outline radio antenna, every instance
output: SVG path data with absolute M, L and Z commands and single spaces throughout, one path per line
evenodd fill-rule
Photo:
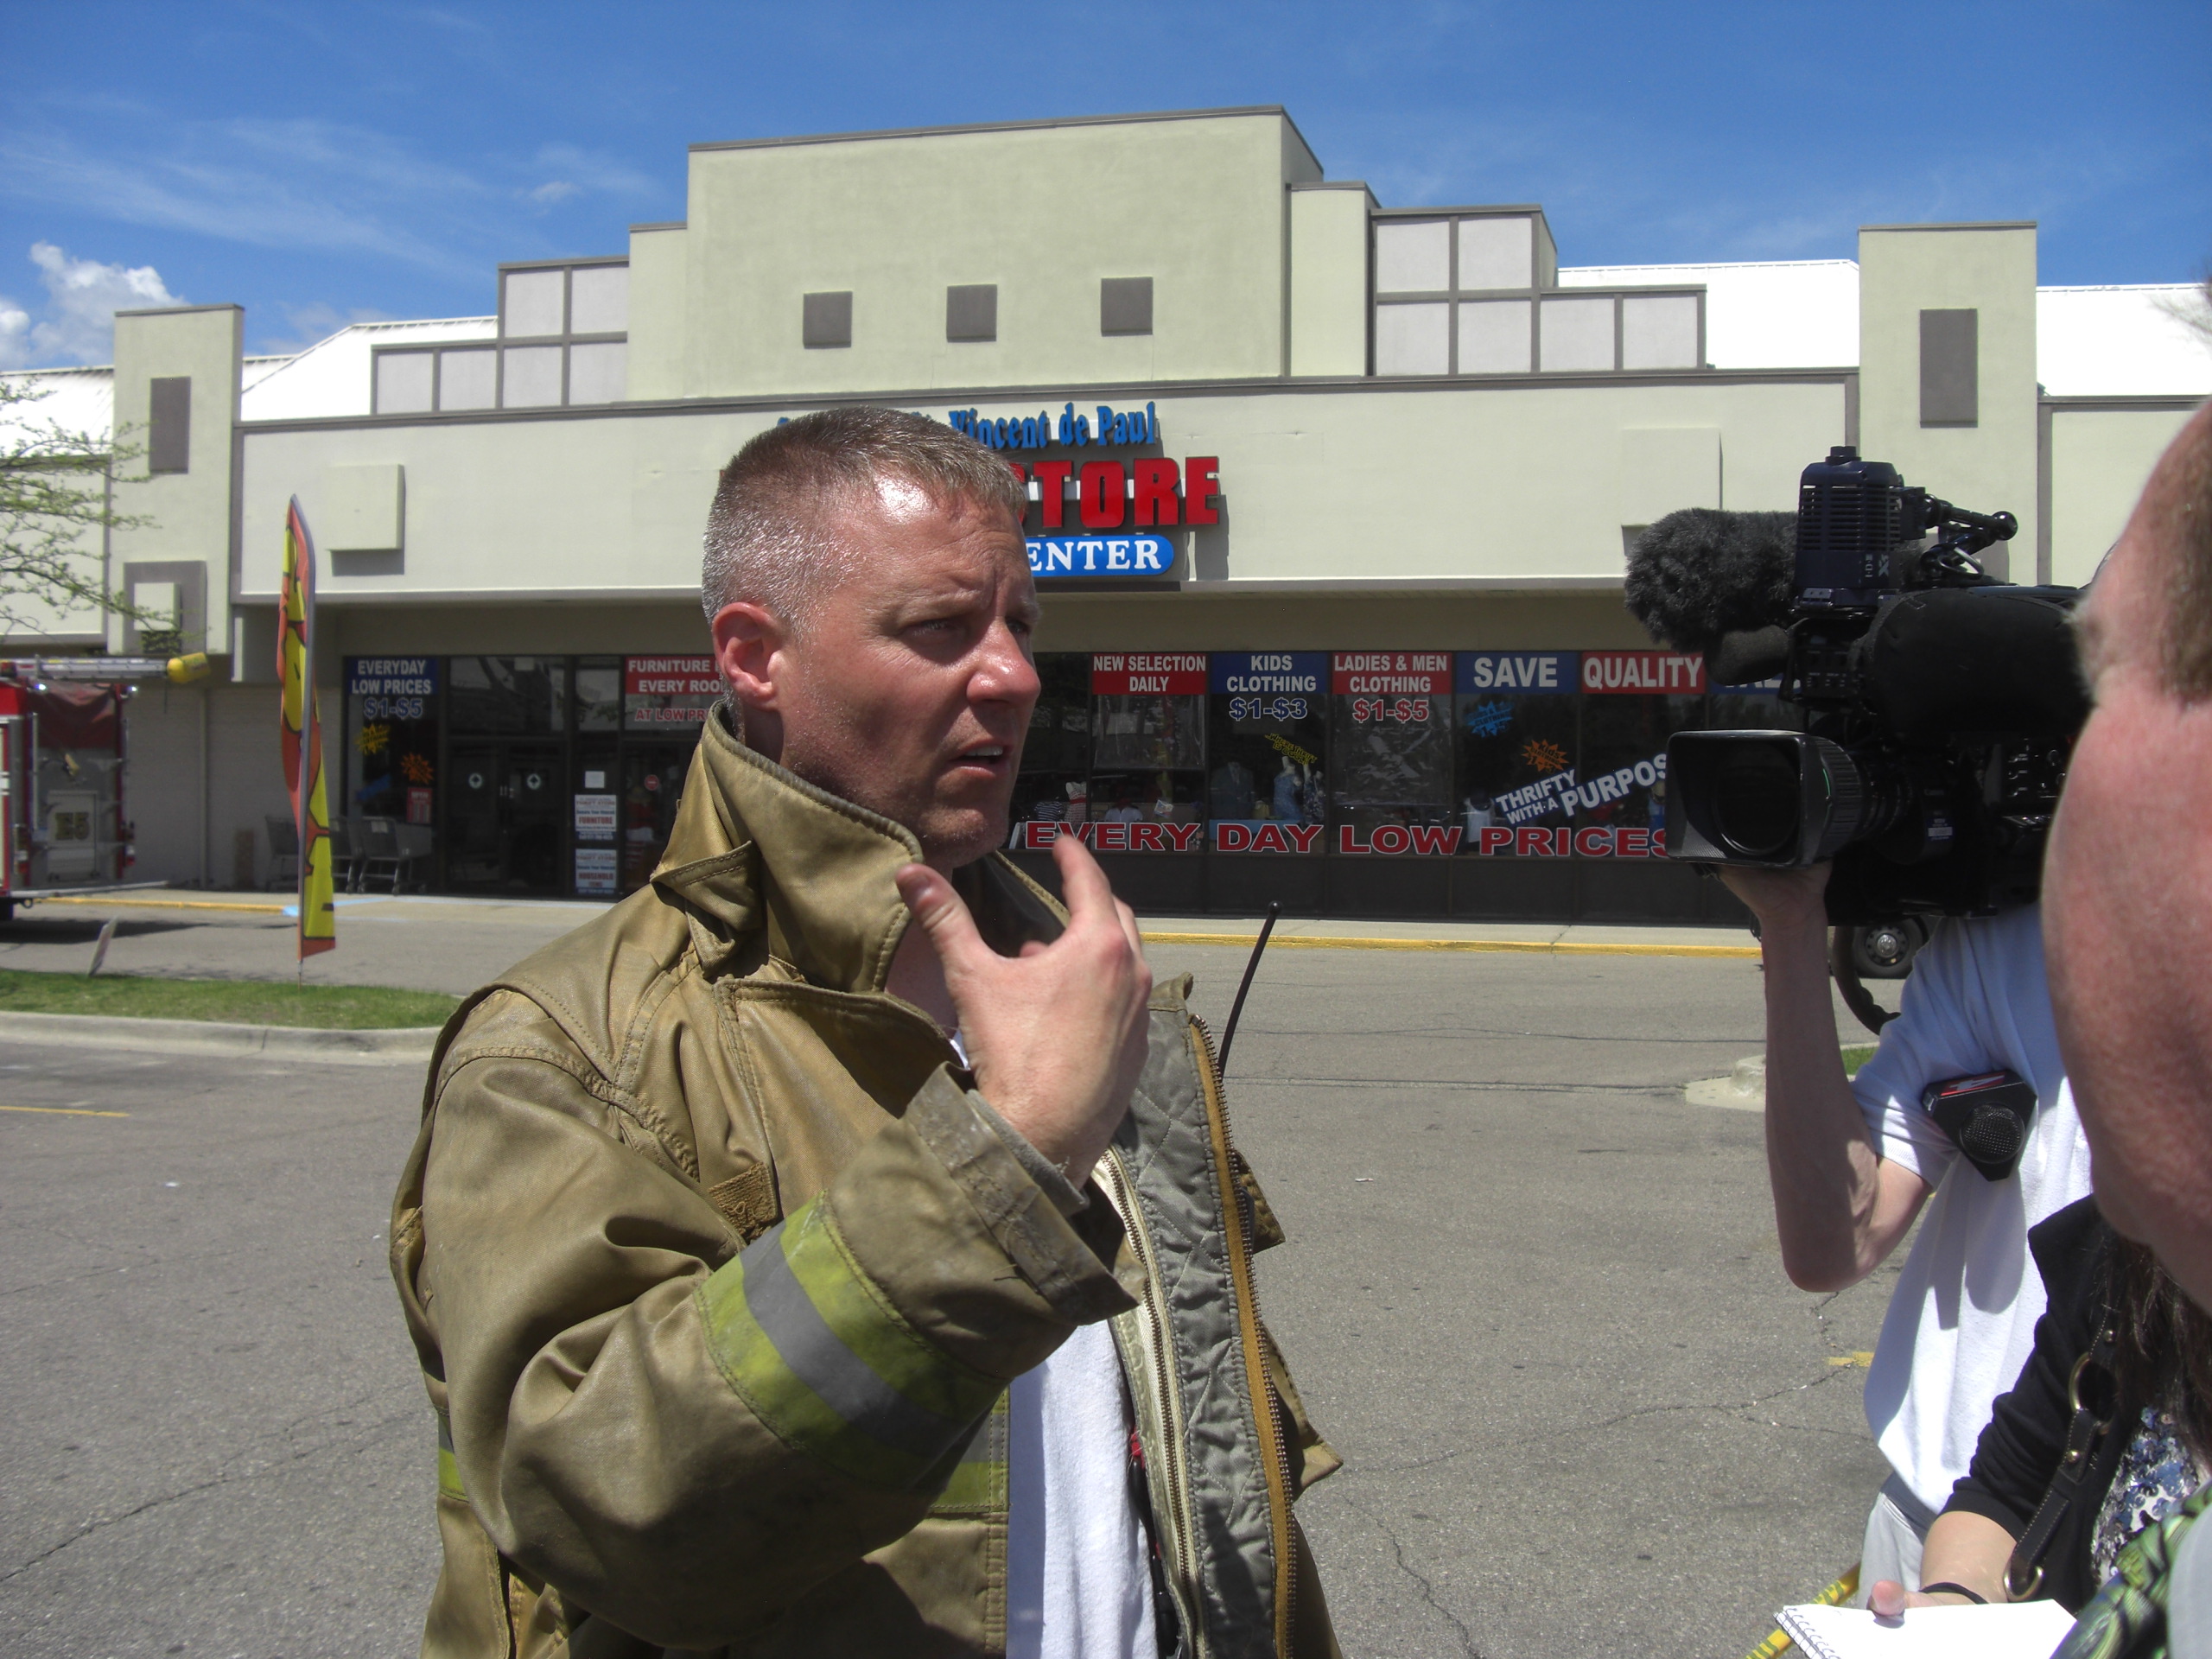
M 1280 902 L 1269 901 L 1261 930 L 1240 983 L 1224 1031 L 1220 1048 L 1219 1065 L 1222 1073 L 1225 1076 L 1233 1040 L 1250 985 L 1279 914 Z

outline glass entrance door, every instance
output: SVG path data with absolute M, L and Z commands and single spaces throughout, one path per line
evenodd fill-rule
M 623 771 L 621 890 L 626 894 L 644 885 L 661 859 L 673 827 L 693 753 L 693 744 L 632 742 L 626 746 Z
M 564 889 L 567 837 L 563 810 L 568 797 L 564 746 L 560 742 L 454 741 L 450 753 L 448 885 L 455 891 L 557 895 Z

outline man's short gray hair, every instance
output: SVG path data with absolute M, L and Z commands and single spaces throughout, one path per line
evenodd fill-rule
M 2136 509 L 2136 519 L 2164 565 L 2158 659 L 2160 683 L 2175 696 L 2190 703 L 2212 698 L 2212 401 L 2200 406 L 2158 462 Z
M 961 501 L 1007 515 L 1018 528 L 1027 512 L 1027 488 L 1007 463 L 965 435 L 921 416 L 869 405 L 820 410 L 770 428 L 749 441 L 722 471 L 705 533 L 701 600 L 709 620 L 733 601 L 758 603 L 790 626 L 800 626 L 817 595 L 849 573 L 851 554 L 831 522 L 841 511 L 872 495 L 880 480 L 894 479 L 919 489 L 941 506 Z

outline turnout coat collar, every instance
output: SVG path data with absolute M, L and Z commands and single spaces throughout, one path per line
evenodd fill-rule
M 709 712 L 665 855 L 652 877 L 654 887 L 690 915 L 702 968 L 712 973 L 726 966 L 749 934 L 764 933 L 766 953 L 811 984 L 849 993 L 880 994 L 912 916 L 894 885 L 897 871 L 923 857 L 919 842 L 905 826 L 811 785 L 747 747 L 732 733 L 726 702 Z M 1051 940 L 1062 930 L 1058 907 L 995 854 L 954 874 L 954 885 L 976 913 L 979 929 L 994 947 L 1009 954 L 1028 939 Z

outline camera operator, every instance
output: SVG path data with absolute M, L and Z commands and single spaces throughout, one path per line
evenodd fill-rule
M 2046 1296 L 2027 1249 L 2027 1228 L 2089 1192 L 2089 1158 L 2061 1062 L 2044 968 L 2038 906 L 2021 907 L 1986 919 L 1945 920 L 1916 957 L 1899 1014 L 1885 1027 L 1878 1051 L 1851 1080 L 1845 1076 L 1830 986 L 1825 863 L 1796 870 L 1725 868 L 1721 877 L 1757 916 L 1764 950 L 1767 1044 L 1765 1136 L 1783 1268 L 1801 1289 L 1833 1293 L 1863 1281 L 1889 1257 L 1926 1206 L 1927 1217 L 1893 1292 L 1865 1390 L 1869 1423 L 1892 1471 L 1869 1513 L 1861 1560 L 1860 1597 L 1878 1579 L 1918 1587 L 1922 1540 L 1969 1463 L 1995 1396 L 2011 1385 L 2030 1352 Z M 2037 1106 L 2016 1170 L 2001 1180 L 1985 1179 L 1919 1103 L 1930 1083 L 2009 1069 L 2033 1086 Z

